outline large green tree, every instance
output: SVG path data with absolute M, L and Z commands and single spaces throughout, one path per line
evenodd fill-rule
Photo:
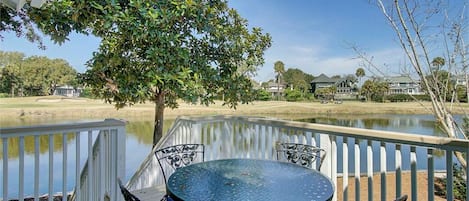
M 124 5 L 118 5 L 94 6 L 103 13 L 108 13 L 108 17 L 103 19 L 103 27 L 94 26 L 94 31 L 102 34 L 102 42 L 99 49 L 88 63 L 89 68 L 82 76 L 84 83 L 93 88 L 93 93 L 119 108 L 141 102 L 150 101 L 155 102 L 155 115 L 153 144 L 157 144 L 163 133 L 163 119 L 165 107 L 174 108 L 178 107 L 178 99 L 193 103 L 199 102 L 207 105 L 211 103 L 219 92 L 223 92 L 224 103 L 234 108 L 240 102 L 245 103 L 253 100 L 254 96 L 251 82 L 245 74 L 238 71 L 238 67 L 243 66 L 246 70 L 264 63 L 263 53 L 270 45 L 271 40 L 269 34 L 263 34 L 260 28 L 247 29 L 247 22 L 234 10 L 229 8 L 226 1 L 219 0 L 155 1 L 136 0 Z
M 302 93 L 306 93 L 309 92 L 310 84 L 311 80 L 308 78 L 310 78 L 306 72 L 305 74 L 302 70 L 295 68 L 290 68 L 288 69 L 287 69 L 283 76 L 286 83 L 291 86 L 293 85 L 293 88 L 300 90 Z
M 99 0 L 81 1 L 64 0 L 48 2 L 40 10 L 26 6 L 20 13 L 24 13 L 27 21 L 35 22 L 40 30 L 50 36 L 53 41 L 61 43 L 67 40 L 69 35 L 73 31 L 86 34 L 92 34 L 102 39 L 99 49 L 88 63 L 89 68 L 81 76 L 83 83 L 92 88 L 93 93 L 120 108 L 149 100 L 155 103 L 154 145 L 158 142 L 162 135 L 164 107 L 177 108 L 179 99 L 189 102 L 207 104 L 212 103 L 215 97 L 222 91 L 225 104 L 234 107 L 240 102 L 245 103 L 253 99 L 251 83 L 248 78 L 264 62 L 263 53 L 271 45 L 271 38 L 259 28 L 248 29 L 247 22 L 235 10 L 228 7 L 226 0 L 165 0 L 161 1 L 141 0 Z
M 64 59 L 52 59 L 42 56 L 38 56 L 24 57 L 24 53 L 14 52 L 4 52 L 0 51 L 0 74 L 1 78 L 0 85 L 0 93 L 8 93 L 12 96 L 18 95 L 20 96 L 27 95 L 25 96 L 42 95 L 52 95 L 57 86 L 64 85 L 70 85 L 74 83 L 76 79 L 77 73 Z

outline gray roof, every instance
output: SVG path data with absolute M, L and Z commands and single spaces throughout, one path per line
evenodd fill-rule
M 311 83 L 334 83 L 338 80 L 330 78 L 327 76 L 323 74 L 320 74 L 320 75 L 311 81 Z

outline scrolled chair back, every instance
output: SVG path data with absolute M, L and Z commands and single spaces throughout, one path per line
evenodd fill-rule
M 163 167 L 163 161 L 170 166 L 174 170 L 191 164 L 195 162 L 204 162 L 204 154 L 205 148 L 203 144 L 178 144 L 180 145 L 175 145 L 162 148 L 155 151 L 155 155 L 162 171 L 165 182 L 167 181 L 167 176 Z
M 312 168 L 314 163 L 318 159 L 316 158 L 321 158 L 319 169 L 322 164 L 322 160 L 325 155 L 325 150 L 311 145 L 295 143 L 279 142 L 276 146 L 277 155 L 277 159 L 286 161 L 300 165 L 308 168 Z

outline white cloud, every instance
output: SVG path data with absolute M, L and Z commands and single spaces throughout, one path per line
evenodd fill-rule
M 358 56 L 351 50 L 342 55 L 336 56 L 331 56 L 325 55 L 326 48 L 318 46 L 309 47 L 295 46 L 294 46 L 280 50 L 274 49 L 265 53 L 266 63 L 259 71 L 256 79 L 262 81 L 266 81 L 274 78 L 274 73 L 273 66 L 276 61 L 280 60 L 285 64 L 285 68 L 298 68 L 307 73 L 317 76 L 323 73 L 329 76 L 340 75 L 355 74 L 356 69 L 363 66 L 360 66 L 361 61 L 358 59 L 354 59 Z M 404 66 L 399 65 L 405 62 L 403 62 L 402 50 L 398 48 L 388 48 L 367 52 L 368 55 L 373 57 L 373 61 L 379 68 L 379 70 L 387 75 L 391 75 L 398 74 Z M 366 72 L 367 76 L 375 75 L 378 76 L 382 76 L 377 70 L 370 68 L 364 68 Z

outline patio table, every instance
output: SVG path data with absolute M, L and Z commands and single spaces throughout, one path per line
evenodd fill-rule
M 329 200 L 333 197 L 334 189 L 332 182 L 326 176 L 315 170 L 309 169 L 292 163 L 269 160 L 245 159 L 222 159 L 193 164 L 179 169 L 170 176 L 167 187 L 168 194 L 175 200 L 195 201 L 222 200 L 257 200 L 255 201 L 292 200 L 298 201 L 305 200 Z

